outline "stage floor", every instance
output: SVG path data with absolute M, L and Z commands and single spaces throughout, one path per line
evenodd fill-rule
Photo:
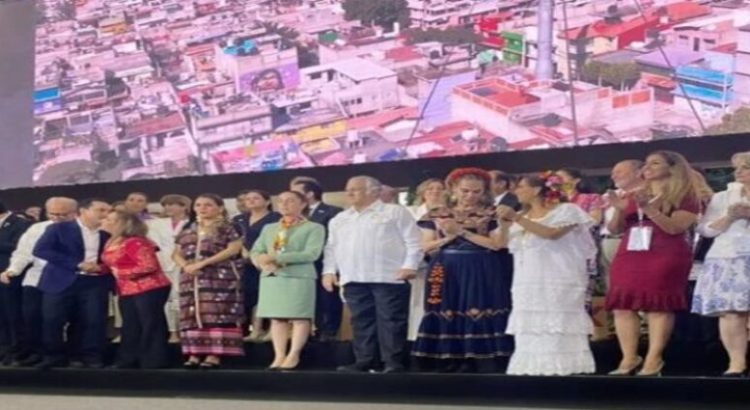
M 666 355 L 667 366 L 664 378 L 610 377 L 605 375 L 619 360 L 616 343 L 610 342 L 592 344 L 600 374 L 585 376 L 549 377 L 508 376 L 500 373 L 486 374 L 455 374 L 420 372 L 396 374 L 349 374 L 332 371 L 336 365 L 350 362 L 352 358 L 350 344 L 342 342 L 327 344 L 312 343 L 303 354 L 305 368 L 292 372 L 270 372 L 263 369 L 271 360 L 271 345 L 247 345 L 247 357 L 228 362 L 223 369 L 214 371 L 160 370 L 94 370 L 56 369 L 49 371 L 8 367 L 0 369 L 0 394 L 20 394 L 2 399 L 0 409 L 7 410 L 6 402 L 24 410 L 32 410 L 37 405 L 25 400 L 43 400 L 57 396 L 78 396 L 86 402 L 106 403 L 109 397 L 126 397 L 130 400 L 165 400 L 149 409 L 168 409 L 186 398 L 192 401 L 211 400 L 210 406 L 227 410 L 237 402 L 246 403 L 264 402 L 250 408 L 273 409 L 292 403 L 297 409 L 302 402 L 306 410 L 315 410 L 320 403 L 350 403 L 343 407 L 324 407 L 328 409 L 361 408 L 351 403 L 392 404 L 397 407 L 363 407 L 368 409 L 407 408 L 411 406 L 478 406 L 498 408 L 595 409 L 750 409 L 750 378 L 730 379 L 715 377 L 726 363 L 720 348 L 698 344 L 672 344 Z M 91 408 L 114 410 L 119 408 L 99 405 Z M 72 397 L 59 400 L 64 405 L 77 398 Z M 175 362 L 179 363 L 179 351 L 175 348 Z M 182 410 L 191 408 L 177 405 Z

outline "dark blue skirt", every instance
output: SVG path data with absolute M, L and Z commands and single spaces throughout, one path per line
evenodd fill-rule
M 513 348 L 513 337 L 504 333 L 511 307 L 512 257 L 506 250 L 499 252 L 484 250 L 463 250 L 443 249 L 431 262 L 427 275 L 425 290 L 425 311 L 412 352 L 413 356 L 440 359 L 485 359 L 511 355 Z

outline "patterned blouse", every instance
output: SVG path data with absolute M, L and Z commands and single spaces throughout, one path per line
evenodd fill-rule
M 171 282 L 164 273 L 157 257 L 158 247 L 148 239 L 143 237 L 130 237 L 115 245 L 107 244 L 102 256 L 102 260 L 112 271 L 116 279 L 118 293 L 122 296 L 138 295 L 152 290 L 170 286 Z

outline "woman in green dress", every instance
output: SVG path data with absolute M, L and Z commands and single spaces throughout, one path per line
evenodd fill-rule
M 325 231 L 322 225 L 309 221 L 301 215 L 306 203 L 305 197 L 296 192 L 284 192 L 279 196 L 278 209 L 283 218 L 279 222 L 267 225 L 263 229 L 250 254 L 252 261 L 261 272 L 259 298 L 257 310 L 257 317 L 271 319 L 271 333 L 275 357 L 268 369 L 277 370 L 293 370 L 299 365 L 301 352 L 310 334 L 312 321 L 315 313 L 315 300 L 317 275 L 314 264 L 321 254 L 324 245 Z M 288 349 L 291 329 L 291 348 Z

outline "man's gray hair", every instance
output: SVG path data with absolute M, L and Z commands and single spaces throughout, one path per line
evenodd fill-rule
M 45 203 L 45 208 L 56 202 L 65 204 L 68 207 L 73 211 L 77 210 L 78 206 L 78 202 L 74 199 L 67 197 L 49 197 Z
M 630 166 L 636 170 L 640 170 L 643 166 L 644 162 L 638 159 L 627 159 L 629 160 L 624 160 L 619 162 L 618 164 L 624 164 Z
M 383 184 L 380 181 L 373 177 L 364 175 L 359 175 L 361 176 L 356 176 L 350 179 L 353 180 L 361 180 L 365 181 L 367 193 L 374 195 L 379 195 L 383 188 Z

